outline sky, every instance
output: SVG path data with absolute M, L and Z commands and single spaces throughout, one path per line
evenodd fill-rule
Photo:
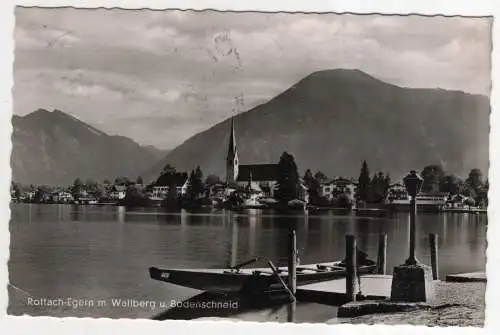
M 50 9 L 17 7 L 16 12 L 14 78 L 13 97 L 15 115 L 26 115 L 39 108 L 61 110 L 108 133 L 128 136 L 143 145 L 153 145 L 162 149 L 174 148 L 193 135 L 227 118 L 250 109 L 271 99 L 314 71 L 339 68 L 359 69 L 383 81 L 404 87 L 437 88 L 462 91 L 490 96 L 491 19 L 485 18 L 360 15 L 346 14 L 250 13 L 97 9 L 80 9 L 66 8 Z

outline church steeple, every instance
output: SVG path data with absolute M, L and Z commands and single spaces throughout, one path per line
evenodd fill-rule
M 234 125 L 234 119 L 231 119 L 231 126 L 228 144 L 228 151 L 226 159 L 226 182 L 230 183 L 236 181 L 238 176 L 238 165 L 239 165 L 237 149 L 235 136 Z
M 236 145 L 234 129 L 234 121 L 235 120 L 231 119 L 231 127 L 230 132 L 228 149 L 227 160 L 232 160 L 236 152 Z

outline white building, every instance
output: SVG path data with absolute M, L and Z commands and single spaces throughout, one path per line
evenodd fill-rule
M 168 186 L 154 186 L 152 189 L 151 195 L 150 198 L 152 200 L 162 200 L 167 196 L 169 188 Z
M 127 187 L 123 185 L 114 185 L 111 189 L 111 190 L 109 194 L 110 199 L 115 200 L 120 200 L 124 199 L 126 195 Z
M 407 191 L 405 186 L 401 183 L 397 183 L 389 186 L 387 194 L 385 201 L 386 204 L 395 205 L 410 205 L 410 197 Z M 425 206 L 436 206 L 438 207 L 445 206 L 448 201 L 449 197 L 449 193 L 439 192 L 430 192 L 426 193 L 422 192 L 417 195 L 416 200 L 418 205 Z
M 321 184 L 319 195 L 327 200 L 332 201 L 336 197 L 342 194 L 344 194 L 354 199 L 357 192 L 357 184 L 351 180 L 343 178 L 338 178 L 331 180 Z

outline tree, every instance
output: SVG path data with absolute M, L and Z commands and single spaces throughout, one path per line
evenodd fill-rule
M 286 152 L 284 152 L 281 157 L 278 164 L 278 175 L 277 180 L 278 188 L 276 194 L 276 198 L 281 202 L 287 203 L 291 200 L 298 199 L 299 195 L 300 179 L 297 166 L 295 162 L 294 157 Z
M 440 165 L 430 165 L 423 168 L 421 175 L 424 180 L 422 187 L 422 192 L 439 192 L 440 189 L 445 177 L 445 173 L 443 169 Z
M 212 186 L 220 183 L 221 181 L 219 177 L 215 175 L 211 174 L 212 175 L 208 175 L 205 180 L 205 184 L 209 186 Z
M 47 194 L 46 190 L 42 187 L 39 187 L 36 192 L 34 198 L 34 202 L 37 203 L 43 203 L 45 199 L 46 194 Z
M 73 185 L 75 187 L 82 187 L 83 185 L 83 184 L 82 180 L 78 177 L 74 180 Z
M 387 173 L 385 177 L 385 185 L 386 191 L 387 191 L 391 184 L 391 179 L 389 173 Z
M 469 210 L 471 206 L 475 206 L 475 202 L 474 199 L 470 198 L 468 198 L 465 200 L 465 204 L 469 207 Z
M 141 191 L 134 186 L 132 186 L 127 189 L 126 195 L 122 202 L 124 206 L 135 207 L 143 207 L 148 205 L 149 201 L 148 197 Z
M 77 199 L 79 198 L 81 193 L 83 190 L 83 183 L 79 177 L 77 177 L 74 181 L 72 186 L 71 189 L 71 193 L 73 197 L 73 198 Z
M 320 188 L 320 184 L 318 180 L 319 178 L 314 178 L 310 170 L 308 169 L 305 173 L 303 178 L 304 182 L 304 183 L 308 189 L 309 197 L 309 202 L 312 204 L 318 204 L 320 199 L 320 194 L 319 190 Z M 320 171 L 316 174 L 321 173 Z
M 163 169 L 161 174 L 175 173 L 176 171 L 175 167 L 171 166 L 173 165 L 168 164 L 167 163 Z
M 163 201 L 163 206 L 167 208 L 179 208 L 180 206 L 180 202 L 179 195 L 177 189 L 178 188 L 174 186 L 170 186 L 168 190 L 166 198 Z
M 354 199 L 353 199 L 347 194 L 341 194 L 335 199 L 334 203 L 336 207 L 345 208 L 352 208 L 352 207 L 354 203 Z
M 117 177 L 115 180 L 115 185 L 119 185 L 126 186 L 132 185 L 134 183 L 127 177 Z
M 244 201 L 241 191 L 235 190 L 237 191 L 234 191 L 229 195 L 228 200 L 229 205 L 233 207 L 238 207 L 242 205 L 243 205 Z
M 371 194 L 370 200 L 374 202 L 380 202 L 384 200 L 386 193 L 387 187 L 388 187 L 387 183 L 386 178 L 382 172 L 379 172 L 375 174 L 372 180 L 370 190 L 372 192 L 368 192 Z
M 321 171 L 317 171 L 314 176 L 315 180 L 320 184 L 328 181 L 328 177 L 322 172 Z
M 370 185 L 371 183 L 369 169 L 365 159 L 363 162 L 358 180 L 358 198 L 363 201 L 367 201 L 369 196 Z
M 448 193 L 452 195 L 455 195 L 460 193 L 460 188 L 461 180 L 454 175 L 449 175 L 445 176 L 440 188 L 440 191 L 443 192 Z
M 99 188 L 99 186 L 97 182 L 91 179 L 88 179 L 85 184 L 85 188 L 88 192 L 93 194 L 97 192 Z
M 204 191 L 203 174 L 202 170 L 201 170 L 200 166 L 196 166 L 198 167 L 195 170 L 195 179 L 196 185 L 195 183 L 195 188 L 198 194 L 202 193 Z
M 139 176 L 136 181 L 136 184 L 141 185 L 143 185 L 144 181 L 143 183 L 143 178 L 140 176 Z
M 169 164 L 167 164 L 160 175 L 157 179 L 153 184 L 153 186 L 179 186 L 183 185 L 188 177 L 188 174 L 184 172 L 177 172 L 175 168 Z
M 310 189 L 312 185 L 314 178 L 310 169 L 307 169 L 304 174 L 303 179 L 304 183 L 308 189 Z
M 21 193 L 20 186 L 16 183 L 12 182 L 11 185 L 11 187 L 14 197 L 19 200 L 20 196 L 21 198 Z
M 188 199 L 196 200 L 202 192 L 203 192 L 204 188 L 202 180 L 202 175 L 203 175 L 199 166 L 196 169 L 191 171 L 189 178 L 189 180 L 186 194 Z
M 468 186 L 474 188 L 472 189 L 477 189 L 483 186 L 483 184 L 482 177 L 483 177 L 482 173 L 479 168 L 478 170 L 477 168 L 471 170 L 466 181 L 466 182 Z

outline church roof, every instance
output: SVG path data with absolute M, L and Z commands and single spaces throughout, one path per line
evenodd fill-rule
M 254 181 L 274 181 L 278 180 L 279 168 L 278 164 L 255 164 L 253 165 L 240 165 L 238 173 L 237 181 L 249 181 L 250 179 Z

